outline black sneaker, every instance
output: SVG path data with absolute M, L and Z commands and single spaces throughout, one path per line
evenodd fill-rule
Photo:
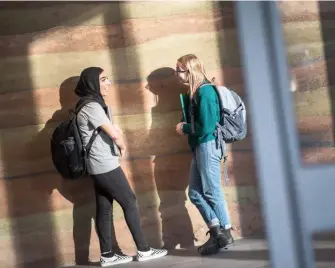
M 206 235 L 210 234 L 210 237 L 207 242 L 198 248 L 198 253 L 201 255 L 211 255 L 215 254 L 219 252 L 221 247 L 224 246 L 225 236 L 224 238 L 223 233 L 220 227 L 218 226 L 214 226 L 216 227 L 212 227 L 206 234 Z

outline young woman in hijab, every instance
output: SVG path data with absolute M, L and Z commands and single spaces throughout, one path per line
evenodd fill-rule
M 93 179 L 96 198 L 96 228 L 99 239 L 101 252 L 100 263 L 102 267 L 133 261 L 132 257 L 115 254 L 112 249 L 112 236 L 111 227 L 113 200 L 117 201 L 122 208 L 124 213 L 126 222 L 131 232 L 138 250 L 136 258 L 139 262 L 165 256 L 168 251 L 161 249 L 156 249 L 150 248 L 147 242 L 142 229 L 136 198 L 119 163 L 118 157 L 113 155 L 111 148 L 113 141 L 119 146 L 121 152 L 121 156 L 124 155 L 126 148 L 121 131 L 116 125 L 112 124 L 106 114 L 107 107 L 104 100 L 108 93 L 111 84 L 103 70 L 98 67 L 91 67 L 82 71 L 79 81 L 74 92 L 81 98 L 88 98 L 94 101 L 85 105 L 78 114 L 77 118 L 80 131 L 84 146 L 88 143 L 92 135 L 93 131 L 99 128 L 102 130 L 94 141 L 92 145 L 88 159 L 88 171 Z

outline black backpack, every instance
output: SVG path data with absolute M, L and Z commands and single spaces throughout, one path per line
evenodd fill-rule
M 84 148 L 77 122 L 77 115 L 83 106 L 94 100 L 82 99 L 77 104 L 75 110 L 70 110 L 70 114 L 68 120 L 61 122 L 55 129 L 52 135 L 51 142 L 51 152 L 54 165 L 57 170 L 62 176 L 63 178 L 75 180 L 84 176 L 87 171 L 87 159 L 92 145 L 95 139 L 101 130 L 100 128 L 96 129 L 93 133 L 86 147 Z

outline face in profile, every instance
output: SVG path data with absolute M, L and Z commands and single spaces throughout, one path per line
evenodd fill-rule
M 104 97 L 108 95 L 109 91 L 109 90 L 111 83 L 108 78 L 104 71 L 99 75 L 100 91 L 102 96 Z
M 184 69 L 182 65 L 178 62 L 177 61 L 176 68 L 176 74 L 179 78 L 180 80 L 183 84 L 187 84 L 188 81 L 187 76 L 187 70 Z

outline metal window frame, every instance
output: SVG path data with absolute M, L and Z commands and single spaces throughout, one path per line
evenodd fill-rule
M 315 263 L 312 245 L 312 232 L 335 229 L 335 215 L 334 210 L 335 197 L 333 193 L 335 188 L 335 166 L 316 165 L 309 167 L 302 165 L 300 153 L 291 92 L 289 91 L 287 55 L 283 38 L 280 14 L 276 1 L 236 1 L 235 5 L 237 25 L 241 54 L 244 68 L 243 72 L 248 98 L 248 104 L 251 116 L 251 125 L 253 133 L 253 141 L 255 149 L 260 192 L 267 231 L 267 236 L 270 249 L 271 267 L 276 268 L 310 268 L 315 267 Z

